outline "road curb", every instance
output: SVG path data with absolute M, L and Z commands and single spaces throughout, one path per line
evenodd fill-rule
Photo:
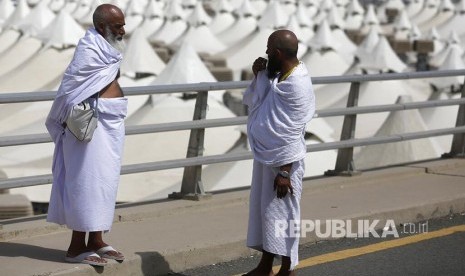
M 258 253 L 245 247 L 246 240 L 238 240 L 238 241 L 221 244 L 213 244 L 177 252 L 143 252 L 126 259 L 122 264 L 114 263 L 107 265 L 103 272 L 96 272 L 96 270 L 90 267 L 79 267 L 79 269 L 73 269 L 50 274 L 53 275 L 85 276 L 90 275 L 125 275 L 169 275 L 173 273 L 177 273 L 194 268 L 232 260 Z M 405 223 L 416 223 L 422 221 L 446 216 L 452 214 L 465 212 L 465 195 L 461 195 L 456 197 L 436 201 L 421 205 L 406 208 L 389 210 L 381 210 L 377 212 L 371 212 L 363 214 L 354 214 L 353 216 L 336 219 L 351 220 L 379 220 L 382 222 L 388 220 L 394 220 L 399 231 L 399 225 Z M 312 234 L 300 240 L 301 246 L 327 239 L 321 239 Z M 385 224 L 381 223 L 374 229 L 378 230 Z

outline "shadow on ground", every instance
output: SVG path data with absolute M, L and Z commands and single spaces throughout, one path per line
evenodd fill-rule
M 169 264 L 161 254 L 157 252 L 136 252 L 135 254 L 139 255 L 141 259 L 141 268 L 143 275 L 150 276 L 154 275 L 165 276 L 189 276 L 185 274 L 176 273 L 171 269 Z

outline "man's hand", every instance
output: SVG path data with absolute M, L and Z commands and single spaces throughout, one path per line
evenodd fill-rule
M 252 68 L 252 70 L 255 76 L 257 76 L 258 72 L 263 70 L 266 69 L 267 59 L 260 57 L 254 61 Z
M 285 197 L 286 196 L 288 191 L 290 191 L 290 194 L 293 195 L 293 190 L 290 179 L 288 178 L 283 177 L 278 174 L 279 175 L 276 175 L 274 182 L 274 190 L 277 191 L 277 197 L 281 199 Z

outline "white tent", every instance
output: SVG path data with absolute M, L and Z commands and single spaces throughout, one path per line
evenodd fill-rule
M 250 68 L 253 63 L 255 59 L 261 56 L 265 56 L 266 50 L 266 44 L 269 37 L 273 31 L 272 29 L 264 28 L 255 33 L 243 41 L 236 47 L 228 49 L 227 51 L 219 54 L 220 56 L 224 56 L 226 58 L 227 66 L 233 70 L 237 72 L 246 69 Z
M 188 41 L 191 46 L 199 53 L 209 54 L 213 55 L 226 49 L 226 46 L 212 33 L 210 28 L 207 26 L 211 19 L 206 13 L 201 3 L 198 2 L 194 10 L 188 19 L 190 26 L 187 32 L 182 36 L 172 43 L 172 47 L 173 46 L 179 47 L 184 41 Z
M 51 23 L 55 17 L 55 15 L 48 7 L 46 2 L 42 1 L 36 6 L 31 10 L 31 12 L 20 21 L 18 22 L 17 26 L 22 32 L 26 36 L 30 35 L 35 36 Z
M 346 10 L 347 15 L 345 19 L 345 25 L 346 29 L 351 30 L 359 30 L 363 23 L 364 15 L 365 12 L 363 8 L 360 4 L 358 0 L 350 0 Z
M 464 53 L 463 47 L 462 47 L 459 39 L 455 32 L 456 31 L 452 31 L 445 47 L 440 51 L 432 56 L 429 62 L 429 64 L 435 67 L 440 67 L 444 62 L 449 53 L 453 48 L 457 48 L 459 52 Z
M 12 0 L 0 0 L 0 34 L 4 23 L 13 12 L 14 12 L 15 8 Z
M 389 44 L 387 40 L 383 35 L 379 39 L 378 44 L 374 47 L 373 51 L 373 55 L 371 59 L 366 59 L 358 65 L 361 68 L 380 72 L 381 71 L 385 72 L 387 71 L 402 72 L 407 69 L 407 65 L 400 60 Z
M 313 30 L 314 25 L 314 23 L 311 18 L 311 14 L 310 16 L 307 12 L 307 10 L 302 2 L 299 2 L 298 5 L 295 15 L 298 21 L 299 25 L 303 28 L 308 28 L 312 30 Z M 313 35 L 313 31 L 312 32 L 312 37 Z
M 201 25 L 199 26 L 191 26 L 185 34 L 177 40 L 172 43 L 173 46 L 179 47 L 184 41 L 188 41 L 193 48 L 199 53 L 209 54 L 214 55 L 226 49 L 226 47 L 211 31 L 206 25 Z
M 236 44 L 253 33 L 257 28 L 257 21 L 255 17 L 257 15 L 257 11 L 252 7 L 249 0 L 244 0 L 241 6 L 235 12 L 239 17 L 233 25 L 229 28 L 218 34 L 218 39 L 226 45 L 230 47 Z
M 437 0 L 425 0 L 423 8 L 418 14 L 410 18 L 412 23 L 419 25 L 420 25 L 428 21 L 433 19 L 435 17 L 439 10 L 439 1 Z
M 86 14 L 79 18 L 77 18 L 75 17 L 78 22 L 87 28 L 87 26 L 93 26 L 93 14 L 95 10 L 102 2 L 99 0 L 92 0 L 89 4 L 90 6 Z
M 375 48 L 379 41 L 379 35 L 376 30 L 375 28 L 372 28 L 364 39 L 360 44 L 357 49 L 355 53 L 355 57 L 356 55 L 360 61 L 360 62 L 364 63 L 369 62 L 369 61 L 372 57 L 373 52 Z
M 269 3 L 267 7 L 262 14 L 260 20 L 259 18 L 258 24 L 259 28 L 263 29 L 267 28 L 268 29 L 275 29 L 282 28 L 286 26 L 289 20 L 289 15 L 284 11 L 282 7 L 278 1 L 273 1 Z
M 189 136 L 189 131 L 177 131 L 140 135 L 133 135 L 126 138 L 123 164 L 131 164 L 161 160 L 184 159 L 187 151 Z M 166 197 L 170 192 L 179 191 L 177 184 L 182 180 L 183 168 L 122 176 L 118 194 L 118 201 L 133 201 L 148 197 Z M 152 97 L 152 101 L 127 120 L 127 124 L 148 124 L 179 121 L 188 121 L 192 120 L 195 100 L 185 101 L 173 96 Z M 235 143 L 239 139 L 240 133 L 235 127 L 207 128 L 205 134 L 205 156 L 227 152 Z M 231 111 L 216 101 L 209 100 L 207 114 L 207 119 L 234 117 Z
M 465 21 L 465 11 L 462 11 L 458 12 L 448 21 L 439 26 L 436 27 L 438 31 L 441 35 L 443 37 L 447 37 L 452 34 L 451 33 L 455 32 L 461 36 L 465 34 L 465 30 L 463 30 L 463 25 Z
M 449 22 L 450 19 L 454 17 L 455 9 L 455 7 L 451 0 L 441 0 L 440 4 L 439 5 L 438 12 L 432 19 L 425 22 L 420 25 L 419 26 L 420 30 L 426 32 L 424 31 L 429 31 L 432 27 L 439 26 L 447 22 Z
M 76 0 L 73 0 L 75 1 L 65 1 L 65 3 L 64 7 L 61 7 L 65 10 L 72 15 L 73 11 L 75 11 L 79 3 L 78 2 L 80 1 Z
M 319 109 L 329 108 L 335 106 L 336 103 L 340 103 L 341 100 L 342 99 L 346 100 L 347 95 L 350 89 L 350 83 L 337 83 L 333 84 L 314 85 L 314 90 L 316 101 L 316 108 Z M 346 71 L 341 75 L 349 75 L 361 74 L 360 70 L 356 66 L 352 66 Z M 313 71 L 310 67 L 310 71 L 313 77 Z M 344 107 L 346 104 L 341 103 Z
M 186 16 L 185 12 L 182 7 L 180 1 L 170 1 L 165 10 L 165 14 L 166 20 L 164 25 L 157 31 L 149 37 L 149 42 L 155 42 L 160 41 L 166 44 L 170 44 L 180 37 L 181 37 L 188 27 L 188 23 L 184 19 Z
M 339 13 L 338 8 L 335 6 L 333 6 L 328 13 L 326 20 L 331 28 L 333 29 L 335 28 L 344 29 L 345 27 L 345 22 L 342 17 Z
M 410 30 L 412 29 L 412 25 L 408 17 L 407 11 L 406 10 L 402 10 L 396 19 L 396 20 L 393 25 L 394 33 L 394 38 L 397 40 L 407 40 L 409 36 Z
M 256 12 L 257 10 L 257 15 L 261 15 L 266 9 L 269 3 L 268 1 L 264 0 L 252 0 L 251 2 L 251 6 L 253 7 Z
M 305 26 L 301 26 L 299 23 L 296 15 L 291 15 L 288 23 L 286 29 L 288 29 L 295 33 L 300 43 L 308 41 L 314 34 L 313 30 L 309 27 L 304 25 Z M 307 48 L 306 45 L 302 45 L 302 47 L 299 44 L 299 51 L 304 50 L 301 48 L 306 48 L 304 52 L 301 52 L 304 54 Z
M 210 16 L 208 15 L 203 7 L 203 5 L 201 2 L 197 2 L 194 9 L 190 15 L 188 16 L 187 21 L 190 25 L 191 26 L 209 25 L 210 24 L 212 20 Z
M 18 29 L 18 23 L 30 13 L 30 9 L 27 3 L 27 0 L 18 0 L 14 12 L 7 18 L 3 24 L 3 28 L 5 29 L 9 27 L 11 28 Z
M 125 159 L 124 163 L 128 164 L 158 160 L 184 158 L 186 154 L 189 131 L 184 131 L 171 132 L 132 136 L 127 138 L 125 149 Z M 179 183 L 182 177 L 182 168 L 162 171 L 123 176 L 118 196 L 119 200 L 124 201 L 141 199 L 150 195 L 160 194 L 165 198 L 169 192 L 177 191 L 176 183 Z M 151 85 L 208 82 L 216 81 L 200 59 L 195 51 L 186 41 L 172 58 L 163 71 Z M 152 96 L 148 103 L 126 120 L 128 125 L 192 120 L 195 100 L 183 100 L 173 95 Z M 239 137 L 239 131 L 234 127 L 217 128 L 207 129 L 205 136 L 205 155 L 223 153 L 233 146 Z M 209 93 L 207 118 L 222 118 L 235 116 L 231 111 L 221 104 L 221 91 L 213 91 Z M 132 183 L 137 183 L 136 187 Z
M 361 83 L 360 88 L 358 106 L 364 106 L 381 105 L 394 104 L 400 95 L 407 95 L 412 97 L 413 101 L 425 101 L 430 96 L 431 90 L 428 84 L 423 81 L 413 79 L 415 80 L 402 80 L 380 81 Z M 385 111 L 380 113 L 376 113 L 362 114 L 357 116 L 357 125 L 355 133 L 355 137 L 369 137 L 374 135 L 381 125 L 386 119 L 388 115 Z M 334 128 L 336 137 L 339 138 L 343 120 L 343 116 L 327 117 L 326 121 Z M 348 92 L 346 94 L 336 102 L 327 108 L 339 108 L 346 107 L 347 103 Z M 348 87 L 344 90 L 348 91 Z
M 341 42 L 336 39 L 326 20 L 323 20 L 314 36 L 308 42 L 310 49 L 301 59 L 310 70 L 312 76 L 318 76 L 339 75 L 344 73 L 350 66 L 350 61 L 337 50 L 341 48 Z
M 333 33 L 333 37 L 339 42 L 336 46 L 336 51 L 341 54 L 344 59 L 350 64 L 353 62 L 354 54 L 355 53 L 357 49 L 357 45 L 347 36 L 344 30 L 339 28 L 335 28 L 332 32 Z
M 11 29 L 7 29 L 0 33 L 0 55 L 15 44 L 18 40 L 20 38 L 21 34 L 19 31 Z
M 140 26 L 139 28 L 143 30 L 147 38 L 148 37 L 149 37 L 161 28 L 165 21 L 164 17 L 164 13 L 162 4 L 160 2 L 153 0 L 149 0 L 149 3 L 145 11 L 144 16 L 144 20 Z
M 428 55 L 433 56 L 437 54 L 441 51 L 443 50 L 446 45 L 446 43 L 442 41 L 440 36 L 438 33 L 436 28 L 434 27 L 433 26 L 426 37 L 426 38 L 432 40 L 434 44 L 434 48 L 433 52 Z
M 336 40 L 336 39 L 331 31 L 330 27 L 327 21 L 323 20 L 319 26 L 315 34 L 307 43 L 312 50 L 331 49 L 336 50 L 340 46 L 340 42 Z
M 135 77 L 136 73 L 147 73 L 155 75 L 159 75 L 163 71 L 165 67 L 165 63 L 161 59 L 156 53 L 148 42 L 142 29 L 136 29 L 133 34 L 132 34 L 124 52 L 124 57 L 121 66 L 121 73 L 127 75 L 131 77 Z
M 144 15 L 145 9 L 147 4 L 146 1 L 136 0 L 130 0 L 125 10 L 125 24 L 126 22 L 125 28 L 126 34 L 132 34 L 133 31 L 140 26 L 144 19 Z
M 218 39 L 222 42 L 229 47 L 236 45 L 242 41 L 256 31 L 257 27 L 257 22 L 256 18 L 251 16 L 241 17 L 229 28 L 218 34 Z
M 424 108 L 419 110 L 422 117 L 429 130 L 455 127 L 458 109 L 457 105 L 452 106 L 448 106 L 429 108 Z M 437 142 L 441 148 L 442 152 L 449 152 L 451 148 L 452 135 L 448 135 L 446 136 L 438 136 L 434 138 Z M 428 100 L 443 100 L 452 98 L 446 93 L 440 92 L 434 92 Z M 456 94 L 457 99 L 461 95 Z
M 215 82 L 216 80 L 202 61 L 192 46 L 186 41 L 185 41 L 168 63 L 164 69 L 151 85 L 164 84 L 180 84 L 187 83 L 210 82 Z
M 423 8 L 425 1 L 423 0 L 413 0 L 407 5 L 406 9 L 410 19 L 411 18 L 412 18 L 419 14 L 420 12 Z
M 335 5 L 333 1 L 331 0 L 321 0 L 318 4 L 317 2 L 318 7 L 318 11 L 316 15 L 313 18 L 313 19 L 316 24 L 320 24 L 321 22 L 327 18 L 328 14 L 334 5 Z
M 79 0 L 79 1 L 75 8 L 71 11 L 71 15 L 77 20 L 78 20 L 85 17 L 90 13 L 92 12 L 91 9 L 91 7 L 93 0 Z M 121 8 L 123 7 L 119 6 L 117 6 Z
M 49 3 L 49 8 L 55 13 L 57 13 L 61 10 L 67 10 L 65 9 L 66 3 L 68 1 L 62 0 L 50 0 Z M 67 12 L 70 14 L 68 10 Z
M 375 25 L 379 25 L 380 23 L 375 11 L 374 6 L 371 4 L 370 4 L 365 12 L 365 15 L 363 21 L 363 25 L 369 28 L 370 26 Z
M 444 61 L 438 69 L 439 70 L 452 70 L 465 69 L 465 63 L 462 57 L 463 53 L 463 49 L 459 47 L 450 47 L 450 48 Z M 429 79 L 429 82 L 439 89 L 442 89 L 451 87 L 455 87 L 457 88 L 464 84 L 464 80 L 463 76 L 456 76 L 454 77 L 449 77 L 437 78 Z
M 361 150 L 354 158 L 355 166 L 358 169 L 363 169 L 383 166 L 406 162 L 422 160 L 439 157 L 441 153 L 440 149 L 433 139 L 428 138 L 417 140 L 410 140 L 393 143 L 365 146 Z M 412 132 L 426 131 L 427 128 L 418 110 L 405 110 L 403 111 L 395 111 L 391 112 L 386 120 L 377 132 L 375 136 L 388 136 Z M 398 98 L 397 103 L 406 103 L 412 101 L 410 97 L 405 95 Z
M 0 79 L 5 75 L 13 70 L 23 64 L 27 64 L 39 50 L 42 46 L 42 42 L 38 39 L 33 37 L 24 38 L 23 38 L 6 51 L 0 57 Z
M 313 77 L 320 76 L 334 76 L 341 75 L 349 69 L 350 65 L 340 54 L 333 50 L 315 51 L 311 50 L 304 55 L 301 60 L 304 62 L 309 69 Z
M 49 47 L 62 48 L 66 48 L 70 46 L 76 46 L 80 38 L 84 36 L 85 31 L 74 19 L 67 11 L 63 9 L 50 24 L 36 36 L 43 41 L 44 45 L 43 49 L 47 49 Z
M 54 88 L 61 81 L 61 77 L 67 66 L 71 60 L 74 53 L 74 48 L 71 48 L 59 51 L 52 48 L 50 48 L 35 56 L 26 63 L 4 75 L 0 79 L 0 91 L 18 92 L 25 91 L 48 90 Z M 45 71 L 44 68 L 48 68 Z
M 232 15 L 231 11 L 221 10 L 216 13 L 209 27 L 213 34 L 218 34 L 224 31 L 232 26 L 236 21 L 235 17 Z

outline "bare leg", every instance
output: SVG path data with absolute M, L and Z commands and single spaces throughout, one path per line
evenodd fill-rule
M 73 230 L 71 241 L 69 247 L 67 251 L 67 256 L 69 257 L 73 257 L 77 256 L 82 253 L 90 251 L 86 246 L 85 242 L 86 232 L 74 231 Z M 93 261 L 101 263 L 107 263 L 104 259 L 96 257 L 89 257 L 86 259 Z
M 89 235 L 89 239 L 87 244 L 87 248 L 92 249 L 90 250 L 96 251 L 99 249 L 108 245 L 103 240 L 102 230 L 97 232 L 90 232 Z M 115 251 L 110 251 L 106 253 L 111 256 L 118 257 L 124 257 L 122 253 Z
M 290 257 L 283 256 L 282 259 L 282 264 L 280 269 L 277 275 L 275 276 L 295 276 L 296 274 L 294 270 L 290 271 L 291 264 Z
M 272 269 L 274 257 L 274 254 L 271 253 L 263 250 L 262 257 L 257 267 L 251 271 L 243 275 L 248 276 L 274 276 Z

